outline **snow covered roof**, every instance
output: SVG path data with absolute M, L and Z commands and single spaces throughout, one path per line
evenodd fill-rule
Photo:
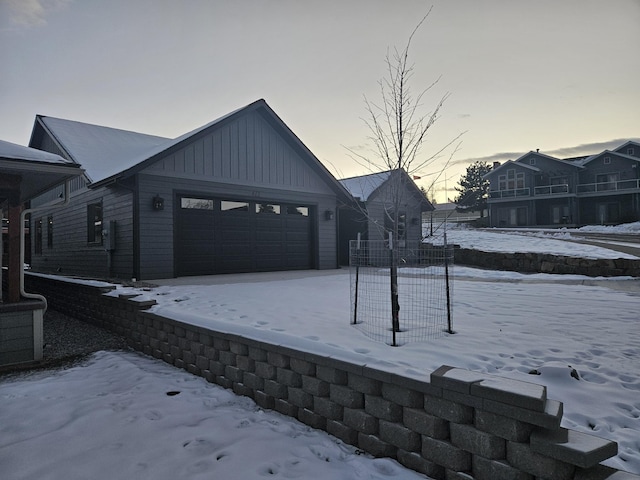
M 296 136 L 267 104 L 263 98 L 214 120 L 198 128 L 173 139 L 51 117 L 37 116 L 31 143 L 35 143 L 37 129 L 44 129 L 58 144 L 68 157 L 85 168 L 91 187 L 101 186 L 119 177 L 135 173 L 157 159 L 159 155 L 200 133 L 219 124 L 244 111 L 259 110 L 275 128 L 280 130 L 290 143 L 319 175 L 321 175 L 344 202 L 352 201 L 350 195 L 316 157 Z
M 23 146 L 0 140 L 0 176 L 16 176 L 19 181 L 13 191 L 19 191 L 19 200 L 23 202 L 63 182 L 68 179 L 81 174 L 82 170 L 78 165 L 55 154 Z
M 72 163 L 58 155 L 40 150 L 0 140 L 0 158 L 5 159 L 21 160 L 28 161 L 49 163 L 58 164 L 72 164 Z
M 353 197 L 361 201 L 366 202 L 374 191 L 378 188 L 390 177 L 391 171 L 386 171 L 365 175 L 338 180 Z
M 63 119 L 38 115 L 37 118 L 55 139 L 72 160 L 81 165 L 92 183 L 111 176 L 132 166 L 142 157 L 147 158 L 150 152 L 160 146 L 171 141 L 167 138 Z
M 445 212 L 446 211 L 455 211 L 458 206 L 458 204 L 454 202 L 446 202 L 448 203 L 437 204 L 433 204 L 435 212 L 441 211 Z

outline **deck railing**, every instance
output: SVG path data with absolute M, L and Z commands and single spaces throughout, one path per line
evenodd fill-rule
M 583 193 L 612 192 L 623 190 L 628 190 L 633 189 L 640 190 L 640 179 L 634 179 L 630 180 L 612 181 L 584 184 L 577 185 L 577 193 Z

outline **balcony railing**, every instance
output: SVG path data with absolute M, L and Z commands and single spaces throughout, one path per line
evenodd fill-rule
M 530 188 L 521 188 L 520 189 L 496 190 L 490 191 L 490 198 L 508 198 L 523 197 L 530 196 Z
M 587 184 L 581 184 L 577 186 L 577 192 L 581 193 L 614 192 L 622 190 L 632 190 L 630 189 L 640 190 L 640 178 L 631 180 L 611 181 Z
M 538 186 L 534 188 L 534 195 L 554 195 L 565 194 L 569 193 L 569 184 L 555 184 L 557 185 L 552 185 Z

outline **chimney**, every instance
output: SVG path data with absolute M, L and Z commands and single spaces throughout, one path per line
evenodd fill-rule
M 493 169 L 495 169 L 499 167 L 500 166 L 500 162 L 496 161 L 494 161 L 493 164 Z
M 536 151 L 536 153 L 539 153 L 539 148 L 537 148 Z

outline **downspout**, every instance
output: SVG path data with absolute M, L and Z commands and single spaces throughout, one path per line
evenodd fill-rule
M 64 185 L 64 196 L 62 202 L 54 205 L 45 205 L 23 210 L 20 216 L 20 266 L 19 273 L 20 295 L 23 297 L 42 301 L 45 306 L 44 311 L 46 311 L 48 306 L 46 298 L 39 294 L 25 292 L 24 281 L 24 269 L 25 247 L 25 221 L 26 215 L 37 211 L 54 208 L 60 208 L 68 205 L 70 201 L 70 180 L 67 180 Z

